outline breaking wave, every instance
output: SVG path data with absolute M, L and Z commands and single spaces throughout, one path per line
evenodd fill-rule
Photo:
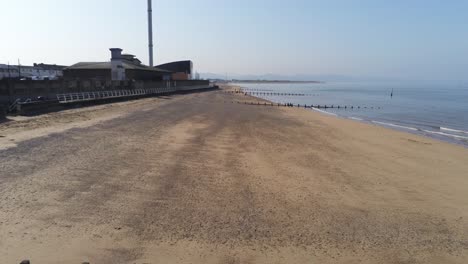
M 328 114 L 328 115 L 337 116 L 337 114 L 332 113 L 322 110 L 321 110 L 317 108 L 312 108 L 312 109 L 321 113 Z
M 449 128 L 441 127 L 440 128 L 441 131 L 445 131 L 455 133 L 464 134 L 468 134 L 468 131 L 458 130 Z
M 423 130 L 423 132 L 430 133 L 430 134 L 434 134 L 443 136 L 450 137 L 458 139 L 468 140 L 468 136 L 463 136 L 457 135 L 441 132 L 427 130 Z
M 376 121 L 372 121 L 372 123 L 378 124 L 381 125 L 393 127 L 398 128 L 410 130 L 414 131 L 418 131 L 419 129 L 412 127 L 403 126 L 394 124 L 392 123 L 388 123 Z

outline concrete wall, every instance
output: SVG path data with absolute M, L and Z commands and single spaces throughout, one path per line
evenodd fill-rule
M 128 80 L 149 81 L 163 81 L 165 75 L 169 75 L 170 77 L 170 73 L 151 71 L 139 70 L 127 69 L 126 72 L 126 77 Z
M 0 83 L 0 104 L 12 102 L 18 98 L 28 99 L 29 98 L 33 99 L 41 96 L 50 99 L 55 99 L 57 94 L 75 93 L 84 92 L 93 92 L 111 90 L 121 90 L 146 89 L 170 87 L 193 86 L 209 86 L 209 81 L 110 81 L 88 80 L 66 80 L 44 81 L 12 81 L 2 80 Z
M 4 119 L 5 119 L 6 115 L 7 106 L 0 103 L 0 121 Z
M 191 78 L 190 74 L 188 74 L 181 72 L 176 72 L 178 73 L 173 73 L 172 76 L 172 80 L 180 81 L 183 80 L 190 80 Z

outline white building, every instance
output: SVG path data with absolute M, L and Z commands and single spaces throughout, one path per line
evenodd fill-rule
M 45 80 L 47 79 L 52 80 L 60 78 L 63 76 L 63 70 L 65 66 L 54 65 L 42 64 L 36 64 L 35 62 L 34 66 L 24 66 L 0 64 L 0 79 L 11 78 L 22 78 L 34 80 Z
M 19 76 L 19 72 L 18 67 L 5 65 L 6 64 L 0 64 L 0 80 L 6 78 L 18 78 Z

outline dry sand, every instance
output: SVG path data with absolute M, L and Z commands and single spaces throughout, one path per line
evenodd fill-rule
M 215 91 L 204 93 L 142 100 L 66 111 L 0 124 L 0 263 L 18 263 L 23 259 L 30 259 L 34 263 L 145 263 L 461 263 L 468 263 L 468 149 L 415 135 L 328 116 L 302 109 L 255 106 L 230 103 L 256 99 Z

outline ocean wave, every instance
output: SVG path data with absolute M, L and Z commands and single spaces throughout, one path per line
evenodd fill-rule
M 441 131 L 445 131 L 454 133 L 467 134 L 468 134 L 468 131 L 458 130 L 449 128 L 441 127 L 440 128 Z
M 411 127 L 403 126 L 390 123 L 381 122 L 377 121 L 372 121 L 373 123 L 386 126 L 394 127 L 404 129 L 415 131 L 418 131 L 419 129 Z
M 423 132 L 424 132 L 432 134 L 440 135 L 444 136 L 449 137 L 460 139 L 468 140 L 468 136 L 462 136 L 446 133 L 434 131 L 427 130 L 423 130 Z
M 349 119 L 360 121 L 364 121 L 365 120 L 360 118 L 354 117 L 349 117 Z
M 334 116 L 337 116 L 337 114 L 332 113 L 318 109 L 319 108 L 312 108 L 313 110 L 326 114 Z

